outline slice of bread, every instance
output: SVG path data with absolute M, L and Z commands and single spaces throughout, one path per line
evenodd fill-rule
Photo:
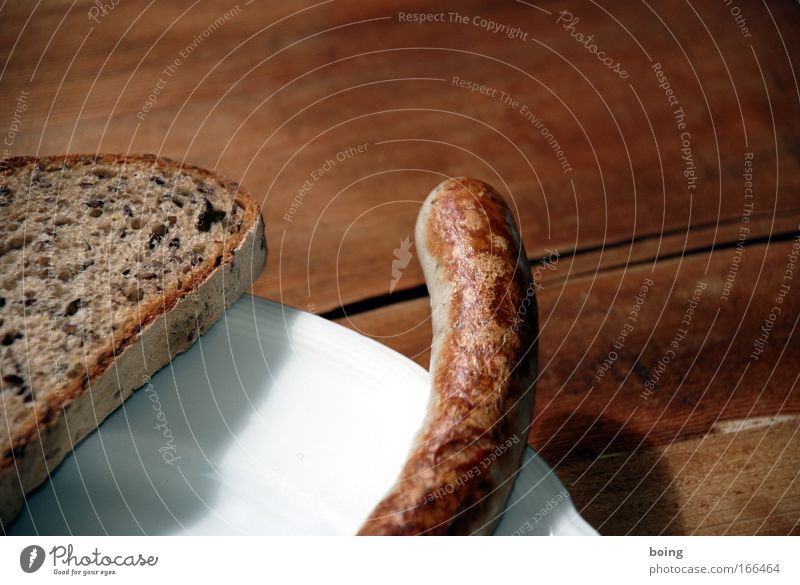
M 237 185 L 210 172 L 154 156 L 72 155 L 37 159 L 22 157 L 0 160 L 0 529 L 3 533 L 23 506 L 25 494 L 42 483 L 71 449 L 152 375 L 179 353 L 189 348 L 255 280 L 266 260 L 265 232 L 256 200 Z

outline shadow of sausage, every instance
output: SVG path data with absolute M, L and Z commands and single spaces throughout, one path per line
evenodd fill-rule
M 674 489 L 671 475 L 662 456 L 662 451 L 650 444 L 644 436 L 625 427 L 624 423 L 603 417 L 596 418 L 576 414 L 568 421 L 569 435 L 576 438 L 572 441 L 557 440 L 545 449 L 543 455 L 567 487 L 580 514 L 602 535 L 678 535 L 684 533 L 681 518 L 681 503 Z

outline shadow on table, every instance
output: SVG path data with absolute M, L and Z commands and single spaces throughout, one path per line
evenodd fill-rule
M 671 484 L 673 478 L 661 456 L 662 452 L 651 444 L 642 435 L 623 428 L 621 422 L 602 417 L 597 418 L 575 415 L 568 424 L 572 433 L 579 437 L 585 433 L 584 437 L 562 454 L 549 449 L 546 457 L 568 489 L 580 514 L 602 535 L 638 535 L 683 534 L 681 515 L 682 504 Z

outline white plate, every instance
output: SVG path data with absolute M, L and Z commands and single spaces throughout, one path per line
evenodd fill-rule
M 376 342 L 319 317 L 246 295 L 192 348 L 154 376 L 150 385 L 140 389 L 69 455 L 47 483 L 28 498 L 28 504 L 11 528 L 11 534 L 353 534 L 395 480 L 428 404 L 428 373 L 414 362 Z M 563 485 L 530 449 L 498 534 L 594 534 L 564 496 L 555 504 Z

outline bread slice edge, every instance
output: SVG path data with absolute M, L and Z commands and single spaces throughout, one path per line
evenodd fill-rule
M 84 388 L 69 391 L 65 400 L 29 433 L 26 440 L 12 451 L 12 464 L 0 470 L 0 532 L 6 533 L 11 523 L 23 507 L 26 494 L 41 485 L 77 444 L 96 428 L 138 388 L 147 382 L 152 375 L 194 344 L 252 284 L 265 265 L 267 250 L 263 222 L 255 199 L 237 185 L 205 170 L 151 155 L 111 155 L 89 156 L 98 164 L 145 162 L 180 170 L 194 176 L 213 180 L 222 186 L 236 190 L 236 200 L 242 200 L 251 223 L 236 240 L 231 241 L 219 266 L 205 273 L 198 273 L 189 286 L 170 299 L 163 299 L 159 307 L 149 307 L 150 318 L 115 357 L 97 367 Z M 35 162 L 59 161 L 73 162 L 88 159 L 84 154 L 40 159 Z M 33 159 L 18 158 L 2 161 L 6 164 L 34 163 Z

